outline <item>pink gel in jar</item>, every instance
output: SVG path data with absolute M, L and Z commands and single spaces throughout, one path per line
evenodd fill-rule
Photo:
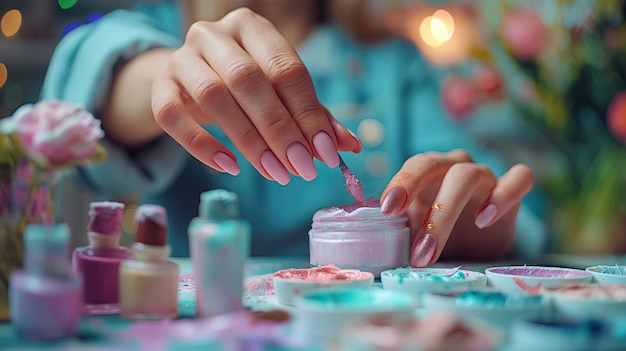
M 388 269 L 400 267 L 407 267 L 409 263 L 409 246 L 410 234 L 407 225 L 408 218 L 404 215 L 384 216 L 380 213 L 380 207 L 360 207 L 353 210 L 350 205 L 342 207 L 331 207 L 320 210 L 314 213 L 312 227 L 309 232 L 310 250 L 310 262 L 312 266 L 323 266 L 332 264 L 342 269 L 355 269 L 370 272 L 379 278 L 381 272 Z

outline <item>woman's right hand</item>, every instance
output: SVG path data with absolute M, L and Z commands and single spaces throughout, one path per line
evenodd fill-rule
M 289 172 L 310 181 L 318 175 L 312 157 L 320 159 L 332 168 L 339 165 L 338 150 L 360 152 L 361 144 L 355 135 L 333 118 L 317 98 L 309 73 L 293 48 L 268 20 L 247 9 L 237 9 L 215 22 L 200 21 L 193 24 L 187 33 L 184 44 L 172 54 L 166 67 L 156 75 L 152 87 L 152 109 L 156 120 L 163 129 L 195 157 L 216 170 L 236 175 L 241 171 L 234 154 L 200 125 L 214 123 L 222 129 L 245 158 L 265 177 L 284 185 L 290 181 Z

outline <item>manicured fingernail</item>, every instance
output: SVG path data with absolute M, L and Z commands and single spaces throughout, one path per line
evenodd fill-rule
M 352 131 L 348 129 L 348 131 L 354 140 L 355 144 L 356 142 L 356 146 L 352 151 L 356 153 L 360 152 L 362 149 L 362 144 L 360 140 L 358 138 Z
M 295 142 L 290 145 L 287 150 L 287 157 L 292 165 L 301 177 L 307 181 L 309 181 L 317 177 L 317 171 L 313 162 L 312 156 L 306 148 L 299 142 Z
M 284 185 L 290 182 L 290 176 L 288 172 L 271 150 L 265 150 L 261 156 L 260 160 L 261 164 L 268 174 L 273 178 L 280 184 Z
M 336 147 L 334 143 L 330 137 L 326 132 L 318 132 L 312 139 L 313 144 L 316 150 L 323 160 L 330 168 L 334 168 L 338 166 L 340 162 Z
M 484 208 L 481 212 L 479 212 L 475 220 L 475 225 L 479 228 L 481 229 L 485 227 L 490 224 L 496 216 L 497 214 L 497 208 L 494 204 L 490 204 Z
M 212 158 L 214 162 L 226 172 L 234 176 L 238 175 L 241 170 L 236 161 L 226 154 L 222 152 L 216 152 Z
M 404 205 L 408 196 L 405 190 L 400 187 L 395 187 L 390 190 L 385 196 L 381 204 L 381 210 L 380 210 L 383 215 L 389 215 L 397 213 Z
M 416 244 L 414 248 L 411 256 L 410 261 L 412 267 L 420 268 L 428 266 L 432 261 L 436 251 L 437 247 L 437 241 L 434 235 L 430 233 L 426 233 Z

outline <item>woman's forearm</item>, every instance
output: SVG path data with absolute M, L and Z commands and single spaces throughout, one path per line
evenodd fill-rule
M 154 119 L 151 107 L 151 90 L 152 82 L 156 73 L 163 68 L 172 53 L 172 49 L 159 48 L 150 50 L 141 54 L 119 67 L 110 90 L 107 102 L 101 111 L 102 126 L 108 137 L 116 142 L 129 147 L 141 145 L 151 141 L 163 134 L 163 131 Z

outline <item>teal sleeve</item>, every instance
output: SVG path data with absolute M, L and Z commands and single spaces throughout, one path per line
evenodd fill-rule
M 459 148 L 467 151 L 476 162 L 488 165 L 495 175 L 499 177 L 507 171 L 509 166 L 495 151 L 487 148 L 474 138 L 472 133 L 461 123 L 457 122 L 446 113 L 440 100 L 438 80 L 434 75 L 433 70 L 425 62 L 418 59 L 414 61 L 407 76 L 411 77 L 406 89 L 406 100 L 409 104 L 408 121 L 410 133 L 408 138 L 410 142 L 408 151 L 410 155 L 426 151 L 437 151 L 444 152 Z M 538 214 L 524 200 L 517 217 L 515 243 L 512 254 L 513 258 L 524 259 L 533 259 L 544 252 L 547 244 L 547 230 L 545 224 Z
M 160 28 L 158 23 L 149 17 L 138 13 L 122 10 L 112 12 L 96 22 L 79 28 L 66 35 L 59 43 L 50 62 L 41 93 L 41 99 L 61 99 L 80 104 L 95 114 L 101 109 L 111 85 L 115 66 L 155 47 L 177 47 L 181 45 L 181 41 Z M 95 192 L 114 198 L 119 197 L 132 197 L 141 198 L 147 194 L 159 192 L 167 186 L 177 177 L 187 158 L 185 151 L 171 138 L 164 136 L 149 146 L 138 150 L 128 150 L 105 138 L 103 142 L 109 153 L 107 160 L 101 163 L 81 168 L 79 173 L 85 183 L 91 186 Z

